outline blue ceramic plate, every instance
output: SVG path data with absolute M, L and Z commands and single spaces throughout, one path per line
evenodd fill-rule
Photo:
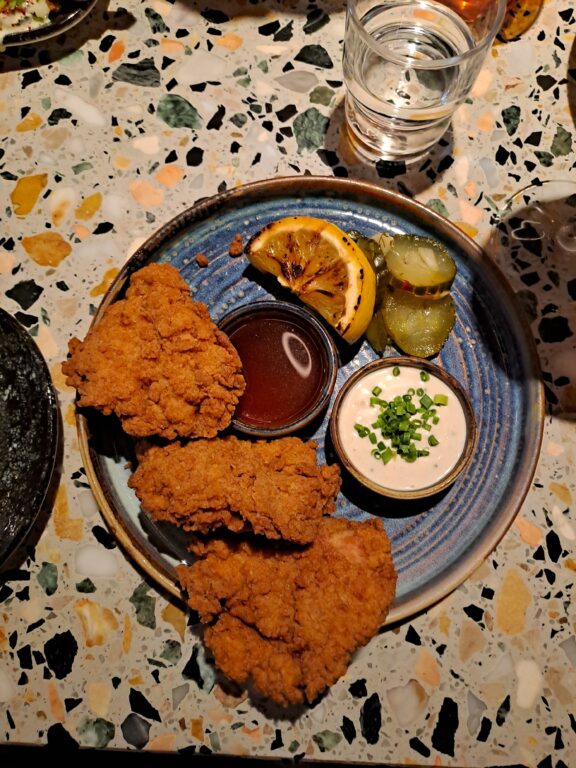
M 398 580 L 397 596 L 388 618 L 388 624 L 403 619 L 433 604 L 460 584 L 494 548 L 512 522 L 530 486 L 539 453 L 543 424 L 543 394 L 533 340 L 505 277 L 474 242 L 448 221 L 413 200 L 366 183 L 329 178 L 301 177 L 258 182 L 203 201 L 166 224 L 130 259 L 105 297 L 93 322 L 98 322 L 104 308 L 119 295 L 132 272 L 152 261 L 168 261 L 177 267 L 190 286 L 195 299 L 207 303 L 215 322 L 234 307 L 261 298 L 295 299 L 280 290 L 275 281 L 255 273 L 244 257 L 230 258 L 228 248 L 235 235 L 240 234 L 244 243 L 265 224 L 288 215 L 310 215 L 330 220 L 345 230 L 354 229 L 370 235 L 380 232 L 429 235 L 444 242 L 457 264 L 458 274 L 452 290 L 457 312 L 456 326 L 436 362 L 459 380 L 470 396 L 478 427 L 478 445 L 467 469 L 448 490 L 439 496 L 416 501 L 387 500 L 358 487 L 350 477 L 345 477 L 336 513 L 359 521 L 378 515 L 391 539 Z M 135 494 L 128 488 L 130 443 L 96 417 L 79 414 L 80 441 L 88 477 L 107 522 L 126 549 L 161 586 L 181 596 L 172 566 L 187 553 L 173 530 L 160 530 L 141 515 Z M 341 364 L 333 398 L 348 375 L 376 356 L 366 342 L 350 347 L 340 344 Z M 318 440 L 320 459 L 336 461 L 328 435 L 329 408 L 321 425 L 305 436 Z M 201 269 L 194 259 L 201 252 L 209 259 L 209 266 Z
M 56 458 L 58 442 L 58 406 L 47 365 L 29 333 L 8 313 L 0 308 L 0 565 L 6 560 L 24 540 L 38 514 L 49 487 Z

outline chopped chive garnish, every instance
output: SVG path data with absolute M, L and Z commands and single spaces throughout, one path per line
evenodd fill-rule
M 434 435 L 429 435 L 428 438 L 428 444 L 433 447 L 437 446 L 440 443 Z
M 421 371 L 420 372 L 420 377 L 421 381 L 426 382 L 427 382 L 430 380 L 430 376 L 428 372 L 423 370 Z
M 381 454 L 381 458 L 384 463 L 385 464 L 386 464 L 392 459 L 394 454 L 391 448 L 386 448 Z
M 370 432 L 368 436 L 370 441 L 372 444 L 376 444 L 377 442 L 377 437 L 375 433 L 374 432 Z
M 377 397 L 381 394 L 382 390 L 381 387 L 377 386 L 373 388 L 372 393 L 373 395 Z
M 448 404 L 448 398 L 445 394 L 439 394 L 434 396 L 433 400 L 435 405 L 439 405 L 444 406 Z
M 424 395 L 424 389 L 420 388 L 417 388 L 416 390 L 416 394 L 419 398 L 420 397 Z
M 431 405 L 433 404 L 433 400 L 426 394 L 424 394 L 420 399 L 420 403 L 422 407 L 426 410 L 430 409 Z
M 400 368 L 397 366 L 395 366 L 392 371 L 394 377 L 395 376 L 399 376 L 400 374 Z

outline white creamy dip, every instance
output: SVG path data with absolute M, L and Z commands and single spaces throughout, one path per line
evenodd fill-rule
M 349 461 L 359 473 L 381 487 L 397 491 L 406 491 L 426 488 L 435 484 L 447 475 L 457 463 L 465 447 L 467 430 L 464 410 L 456 393 L 440 379 L 429 372 L 429 381 L 422 381 L 420 375 L 422 369 L 408 366 L 398 366 L 401 374 L 394 376 L 392 367 L 374 370 L 354 383 L 344 396 L 340 407 L 337 429 L 340 442 Z M 420 456 L 412 463 L 395 454 L 386 464 L 370 453 L 375 447 L 367 437 L 360 437 L 354 425 L 359 424 L 371 428 L 380 411 L 380 407 L 369 405 L 374 390 L 378 386 L 381 390 L 379 398 L 388 402 L 396 396 L 403 396 L 411 389 L 415 390 L 422 389 L 432 399 L 437 395 L 445 395 L 448 400 L 447 405 L 435 406 L 439 420 L 428 432 L 419 428 L 422 438 L 415 446 L 429 451 L 429 456 Z M 438 445 L 430 446 L 427 441 L 430 434 L 438 440 Z M 419 395 L 413 394 L 413 404 L 420 408 Z M 380 430 L 375 430 L 378 440 L 382 440 Z M 387 446 L 390 442 L 383 439 Z

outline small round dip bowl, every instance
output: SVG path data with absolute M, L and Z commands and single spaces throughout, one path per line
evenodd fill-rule
M 240 356 L 246 381 L 246 389 L 238 404 L 232 423 L 236 430 L 252 436 L 268 438 L 286 435 L 302 429 L 312 423 L 327 406 L 334 388 L 338 366 L 338 354 L 334 342 L 326 329 L 314 315 L 303 307 L 280 301 L 263 300 L 239 307 L 220 319 L 218 326 L 228 337 Z
M 443 369 L 424 359 L 409 357 L 391 357 L 374 361 L 362 367 L 348 378 L 338 393 L 331 413 L 330 428 L 333 445 L 342 464 L 357 481 L 377 494 L 398 499 L 416 499 L 437 494 L 451 485 L 470 462 L 476 443 L 476 422 L 468 396 L 457 380 Z

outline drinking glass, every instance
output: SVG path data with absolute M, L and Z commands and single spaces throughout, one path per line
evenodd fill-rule
M 343 59 L 343 70 L 346 89 L 346 127 L 349 140 L 357 154 L 367 159 L 414 160 L 425 154 L 447 130 L 454 112 L 469 94 L 487 53 L 502 23 L 506 8 L 506 0 L 348 0 Z

